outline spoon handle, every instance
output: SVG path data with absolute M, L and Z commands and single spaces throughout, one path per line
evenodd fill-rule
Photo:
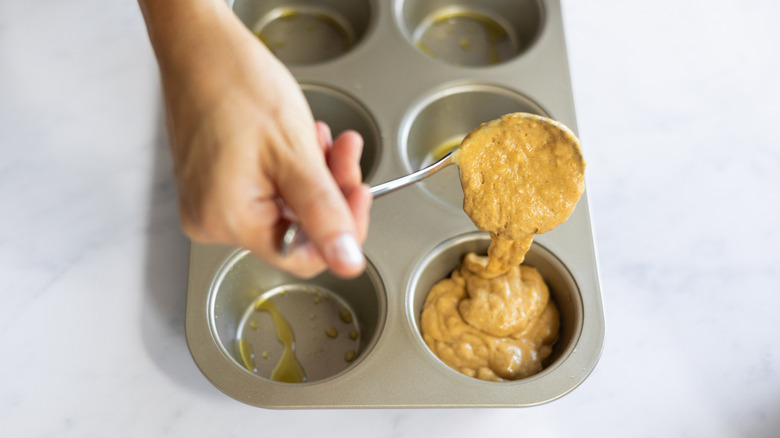
M 443 168 L 453 163 L 452 157 L 453 151 L 446 155 L 446 156 L 434 163 L 422 169 L 402 177 L 379 184 L 370 188 L 370 192 L 374 198 L 382 196 L 422 180 L 432 175 Z M 283 258 L 290 253 L 295 247 L 304 243 L 308 238 L 298 222 L 291 222 L 284 234 L 280 243 L 280 254 Z
M 390 193 L 407 186 L 422 180 L 434 174 L 442 168 L 452 164 L 452 152 L 441 159 L 434 163 L 424 168 L 410 174 L 377 185 L 370 188 L 370 191 L 374 198 Z

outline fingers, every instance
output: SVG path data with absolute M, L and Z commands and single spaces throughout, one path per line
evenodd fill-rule
M 319 144 L 322 149 L 323 153 L 328 154 L 333 142 L 331 131 L 329 126 L 325 123 L 321 121 L 316 121 L 315 127 Z
M 345 198 L 354 219 L 357 232 L 357 238 L 359 242 L 365 241 L 368 229 L 369 216 L 372 199 L 368 187 L 362 183 L 362 173 L 360 169 L 360 160 L 362 153 L 363 140 L 359 134 L 353 131 L 348 131 L 340 135 L 334 143 L 328 125 L 322 122 L 317 122 L 316 127 L 318 141 L 324 153 L 332 176 Z M 306 246 L 302 249 L 304 253 L 308 253 L 306 259 L 312 259 L 312 254 L 317 254 L 312 244 L 308 240 Z M 320 258 L 320 263 L 325 266 Z M 287 211 L 290 207 L 284 207 Z M 292 254 L 296 255 L 297 251 Z
M 360 159 L 362 155 L 363 145 L 363 139 L 357 132 L 349 130 L 340 134 L 332 146 L 327 156 L 328 166 L 334 179 L 343 192 L 347 193 L 362 183 L 362 174 L 360 166 Z
M 360 184 L 347 195 L 347 200 L 353 215 L 358 233 L 358 237 L 361 242 L 365 241 L 367 235 L 369 224 L 370 209 L 373 199 L 368 186 L 364 184 Z
M 328 165 L 332 175 L 347 200 L 353 215 L 358 232 L 358 237 L 361 242 L 365 241 L 368 228 L 369 213 L 372 200 L 368 187 L 362 183 L 362 174 L 360 163 L 363 147 L 363 139 L 356 131 L 346 131 L 337 137 L 331 148 L 327 157 Z
M 225 243 L 242 247 L 249 250 L 255 255 L 272 265 L 302 278 L 310 278 L 324 271 L 328 267 L 315 247 L 309 243 L 298 246 L 294 252 L 283 259 L 278 252 L 278 245 L 289 221 L 284 219 L 281 205 L 277 202 L 269 200 L 252 200 L 236 198 L 231 199 L 231 195 L 240 191 L 234 190 L 226 190 L 218 201 L 210 200 L 203 210 L 208 213 L 201 215 L 199 222 L 182 214 L 182 221 L 186 234 L 195 241 L 205 243 Z
M 279 165 L 278 180 L 264 185 L 253 179 L 241 177 L 252 174 L 256 160 L 242 154 L 230 160 L 221 160 L 215 164 L 207 195 L 197 203 L 199 207 L 188 211 L 182 210 L 182 220 L 186 232 L 194 240 L 202 242 L 227 243 L 244 247 L 272 265 L 301 277 L 311 277 L 328 268 L 335 274 L 344 277 L 352 277 L 364 272 L 365 261 L 360 244 L 366 237 L 372 198 L 367 186 L 363 184 L 359 163 L 362 150 L 362 138 L 352 130 L 342 134 L 333 142 L 328 126 L 317 122 L 312 136 L 323 154 L 305 159 L 289 157 L 276 163 L 287 162 L 287 166 Z M 298 220 L 309 237 L 309 243 L 299 247 L 283 259 L 278 252 L 278 245 L 291 219 Z
M 272 265 L 301 277 L 311 277 L 321 272 L 327 267 L 316 249 L 310 245 L 285 258 L 279 256 L 278 247 L 282 234 L 292 218 L 287 216 L 284 206 L 280 201 L 271 181 L 264 178 L 258 172 L 256 151 L 246 147 L 234 147 L 230 144 L 223 144 L 218 160 L 197 160 L 200 166 L 185 174 L 180 172 L 178 176 L 194 176 L 179 181 L 180 215 L 184 232 L 194 241 L 205 243 L 220 243 L 238 246 L 248 249 L 258 257 Z M 208 174 L 207 181 L 199 180 Z
M 337 275 L 344 277 L 353 277 L 362 273 L 365 266 L 365 260 L 359 243 L 360 233 L 354 217 L 352 209 L 335 178 L 331 173 L 324 159 L 307 159 L 303 160 L 298 157 L 288 157 L 285 168 L 278 175 L 278 188 L 281 198 L 295 213 L 313 245 L 322 257 L 330 270 Z M 317 139 L 321 146 L 327 139 L 318 123 Z

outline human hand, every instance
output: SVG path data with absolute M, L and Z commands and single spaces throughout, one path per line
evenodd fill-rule
M 150 35 L 158 57 L 164 90 L 175 171 L 178 184 L 182 225 L 187 235 L 196 241 L 229 244 L 244 247 L 271 264 L 302 277 L 314 276 L 326 268 L 343 277 L 351 277 L 363 272 L 366 263 L 359 245 L 366 237 L 371 196 L 362 180 L 359 164 L 363 140 L 354 130 L 343 133 L 333 141 L 326 124 L 315 123 L 299 86 L 287 70 L 235 17 L 230 10 L 215 3 L 207 3 L 215 9 L 189 16 L 185 27 L 169 35 L 155 35 L 150 24 Z M 292 218 L 298 220 L 311 241 L 282 259 L 278 252 L 279 239 Z

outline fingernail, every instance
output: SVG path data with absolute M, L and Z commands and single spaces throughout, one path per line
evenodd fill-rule
M 342 233 L 330 242 L 326 249 L 329 261 L 335 259 L 344 264 L 354 266 L 359 266 L 363 264 L 364 258 L 361 248 L 356 239 L 350 233 Z

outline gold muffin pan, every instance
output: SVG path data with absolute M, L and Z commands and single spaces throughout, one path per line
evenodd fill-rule
M 451 167 L 421 183 L 377 200 L 372 207 L 370 232 L 364 247 L 369 266 L 364 274 L 355 280 L 343 280 L 326 273 L 309 280 L 298 279 L 271 267 L 240 248 L 192 243 L 186 318 L 187 339 L 193 358 L 206 377 L 227 395 L 251 405 L 273 408 L 429 407 L 529 406 L 549 402 L 573 390 L 589 375 L 598 360 L 604 337 L 604 320 L 587 194 L 583 195 L 569 221 L 536 239 L 525 261 L 543 274 L 561 314 L 561 335 L 542 372 L 514 382 L 486 382 L 462 375 L 437 359 L 423 342 L 419 327 L 421 307 L 430 286 L 449 275 L 467 252 L 485 252 L 490 238 L 476 229 L 462 210 L 462 195 L 456 167 Z M 316 118 L 328 123 L 335 134 L 346 129 L 359 130 L 366 142 L 361 164 L 366 182 L 373 185 L 408 173 L 428 164 L 436 147 L 457 141 L 480 124 L 511 112 L 530 112 L 557 119 L 577 132 L 559 2 L 520 0 L 509 1 L 371 0 L 272 1 L 238 0 L 230 4 L 246 26 L 288 66 L 300 84 Z M 307 375 L 303 384 L 272 380 L 286 349 L 282 327 L 295 333 L 295 358 Z M 262 302 L 271 302 L 286 324 L 281 327 L 270 312 L 255 309 Z

